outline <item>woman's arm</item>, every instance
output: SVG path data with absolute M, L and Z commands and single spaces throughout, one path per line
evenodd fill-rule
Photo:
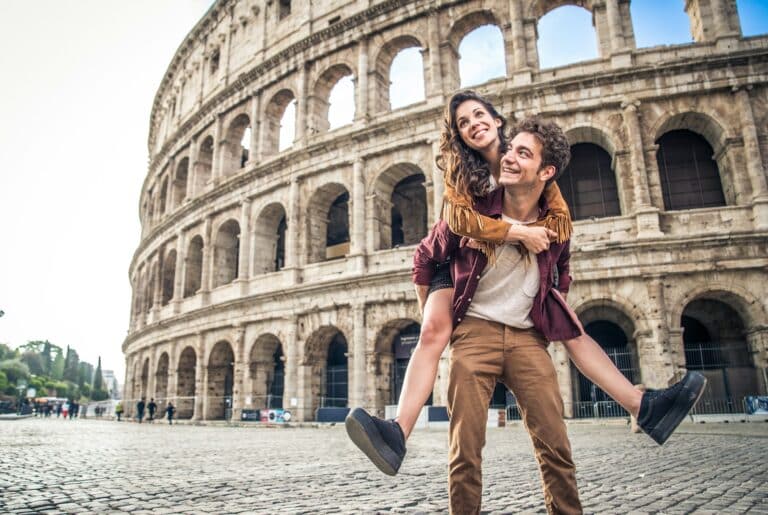
M 446 222 L 453 233 L 458 235 L 480 241 L 496 244 L 500 244 L 509 241 L 507 238 L 511 225 L 507 222 L 482 215 L 470 207 L 457 203 L 445 198 L 443 209 L 443 218 Z

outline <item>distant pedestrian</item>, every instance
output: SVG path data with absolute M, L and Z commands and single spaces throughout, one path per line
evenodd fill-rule
M 115 412 L 117 419 L 118 423 L 119 422 L 121 421 L 121 417 L 123 413 L 123 407 L 122 402 L 118 402 L 115 408 Z
M 66 420 L 68 418 L 70 406 L 69 402 L 67 401 L 68 402 L 64 402 L 61 409 L 61 413 L 63 417 Z
M 75 401 L 72 401 L 70 405 L 69 417 L 70 419 L 75 418 L 77 417 L 79 408 L 79 404 Z
M 144 413 L 146 404 L 145 401 L 145 397 L 142 397 L 136 406 L 137 410 L 137 414 L 136 415 L 139 422 L 141 424 L 144 417 Z
M 154 421 L 154 417 L 157 410 L 157 405 L 154 400 L 154 398 L 151 398 L 149 403 L 147 406 L 149 414 L 148 420 L 149 422 L 153 422 Z
M 168 400 L 167 406 L 165 410 L 169 425 L 172 424 L 172 420 L 175 412 L 175 408 L 170 400 L 169 402 Z
M 59 400 L 56 404 L 56 408 L 55 409 L 57 418 L 59 418 L 61 416 L 63 409 L 63 403 L 60 401 Z

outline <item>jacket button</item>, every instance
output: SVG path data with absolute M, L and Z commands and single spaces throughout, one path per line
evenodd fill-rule
M 457 318 L 457 321 L 460 322 L 461 321 L 461 317 Z
M 475 277 L 479 280 L 480 279 L 480 275 L 478 275 Z
M 468 302 L 471 302 L 472 300 L 472 298 L 470 298 L 469 297 Z

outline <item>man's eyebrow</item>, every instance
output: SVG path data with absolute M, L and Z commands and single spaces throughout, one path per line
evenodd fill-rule
M 532 152 L 532 150 L 528 147 L 522 144 L 514 146 L 510 146 L 510 150 L 518 151 L 522 149 Z

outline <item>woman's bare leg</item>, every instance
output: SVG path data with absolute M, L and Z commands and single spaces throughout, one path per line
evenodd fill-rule
M 419 341 L 410 358 L 399 399 L 396 419 L 407 440 L 423 407 L 433 389 L 437 373 L 439 361 L 443 351 L 448 343 L 452 330 L 452 306 L 453 288 L 447 288 L 433 291 L 427 298 L 424 309 Z
M 570 358 L 581 372 L 586 377 L 609 395 L 633 416 L 637 417 L 642 397 L 642 392 L 633 386 L 631 382 L 622 374 L 597 342 L 585 333 L 578 337 L 564 342 Z

